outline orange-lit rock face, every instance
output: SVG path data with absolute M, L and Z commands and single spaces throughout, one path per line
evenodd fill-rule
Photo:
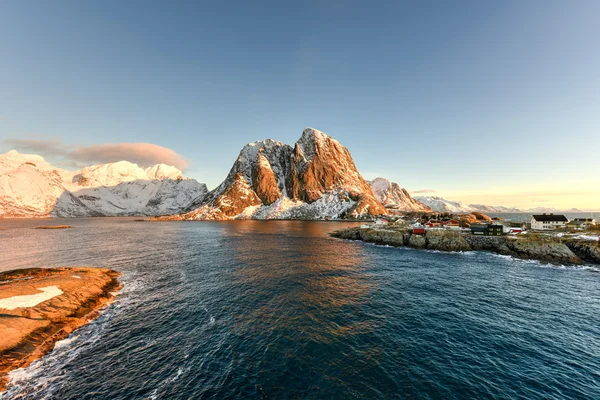
M 260 215 L 269 215 L 269 218 L 301 218 L 352 217 L 387 214 L 387 210 L 375 198 L 368 183 L 359 174 L 348 150 L 338 142 L 320 131 L 307 128 L 293 148 L 287 145 L 269 139 L 249 144 L 243 148 L 224 182 L 204 198 L 201 203 L 194 205 L 189 213 L 180 216 L 175 219 L 218 219 L 241 218 L 265 218 Z M 272 205 L 277 208 L 265 214 L 260 211 Z
M 324 192 L 337 186 L 345 186 L 344 178 L 348 178 L 346 174 L 352 174 L 356 169 L 352 160 L 347 150 L 337 142 L 328 137 L 320 140 L 314 138 L 313 142 L 308 143 L 309 146 L 314 146 L 312 157 L 307 161 L 304 150 L 297 142 L 294 150 L 292 164 L 294 167 L 294 173 L 290 176 L 292 185 L 294 198 L 311 203 L 319 199 Z M 355 179 L 345 179 L 351 181 Z
M 242 175 L 238 173 L 234 182 L 233 185 L 227 187 L 224 193 L 218 197 L 214 204 L 218 208 L 227 216 L 234 216 L 239 214 L 245 209 L 250 206 L 254 206 L 262 204 L 261 200 L 246 181 Z
M 278 186 L 275 175 L 268 160 L 264 155 L 259 153 L 257 162 L 252 171 L 252 188 L 264 205 L 270 205 L 282 196 L 282 194 Z
M 291 175 L 292 185 L 294 198 L 310 203 L 316 201 L 326 192 L 338 188 L 343 188 L 347 190 L 350 199 L 357 202 L 350 211 L 351 216 L 358 216 L 366 214 L 373 215 L 386 215 L 387 211 L 380 202 L 375 199 L 370 187 L 357 170 L 349 151 L 337 141 L 319 131 L 307 129 L 295 147 L 293 155 L 292 164 L 295 168 L 295 173 Z

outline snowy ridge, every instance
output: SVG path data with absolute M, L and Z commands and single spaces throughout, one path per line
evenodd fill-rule
M 373 180 L 368 182 L 376 198 L 387 208 L 402 211 L 411 211 L 422 212 L 431 211 L 430 207 L 412 198 L 408 191 L 395 182 L 391 182 L 384 178 L 378 177 Z
M 480 204 L 465 204 L 461 202 L 448 200 L 437 196 L 416 196 L 415 199 L 428 206 L 434 211 L 440 212 L 463 213 L 467 213 L 479 211 L 479 212 L 496 213 L 514 213 L 523 211 L 516 208 L 513 208 L 501 206 L 491 206 Z
M 78 171 L 69 171 L 53 167 L 40 156 L 21 154 L 13 150 L 0 156 L 0 217 L 40 217 L 57 216 L 62 217 L 177 214 L 195 199 L 203 197 L 207 192 L 206 186 L 192 179 L 183 179 L 181 171 L 174 167 L 162 164 L 144 169 L 135 164 L 125 161 L 86 167 Z
M 471 207 L 460 202 L 456 201 L 447 200 L 443 198 L 435 196 L 416 196 L 415 199 L 431 208 L 434 211 L 440 212 L 463 213 L 474 211 Z

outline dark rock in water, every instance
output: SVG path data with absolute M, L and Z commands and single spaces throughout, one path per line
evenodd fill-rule
M 427 241 L 427 249 L 447 251 L 468 251 L 473 249 L 459 232 L 435 231 L 431 230 L 427 232 L 425 237 Z
M 519 240 L 512 240 L 507 242 L 507 247 L 515 252 L 518 257 L 552 261 L 575 263 L 581 263 L 581 261 L 565 244 L 559 241 L 550 241 L 546 242 L 534 241 L 526 239 Z
M 70 229 L 74 228 L 74 226 L 66 225 L 51 225 L 47 226 L 39 226 L 34 229 Z
M 414 234 L 409 237 L 408 245 L 411 247 L 419 248 L 423 248 L 427 247 L 427 240 L 425 236 L 419 235 L 414 235 Z
M 359 232 L 360 237 L 365 241 L 375 243 L 380 243 L 395 246 L 403 246 L 407 245 L 409 237 L 396 231 L 383 230 L 371 229 L 361 230 Z
M 596 263 L 600 263 L 600 246 L 598 242 L 571 239 L 565 241 L 565 245 L 576 255 L 583 260 L 592 262 Z
M 553 262 L 563 262 L 579 264 L 584 260 L 600 264 L 600 248 L 595 242 L 573 241 L 564 241 L 559 238 L 534 235 L 519 238 L 502 236 L 478 236 L 445 230 L 428 230 L 425 235 L 414 234 L 407 229 L 367 227 L 369 228 L 352 228 L 334 232 L 330 235 L 340 238 L 396 246 L 404 246 L 422 249 L 459 252 L 464 251 L 480 250 L 527 259 L 534 259 Z

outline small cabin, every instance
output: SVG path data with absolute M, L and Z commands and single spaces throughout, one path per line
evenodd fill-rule
M 445 223 L 446 228 L 453 229 L 460 229 L 460 223 L 458 220 L 452 219 L 450 220 L 448 220 L 446 224 Z
M 413 223 L 412 230 L 413 234 L 421 235 L 425 235 L 426 231 L 424 226 L 418 223 L 414 224 Z
M 470 228 L 472 235 L 493 236 L 503 236 L 503 229 L 504 229 L 502 225 L 486 224 L 471 224 Z

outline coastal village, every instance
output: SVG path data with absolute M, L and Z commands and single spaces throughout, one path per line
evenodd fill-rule
M 587 263 L 600 264 L 600 225 L 592 218 L 576 218 L 569 220 L 565 215 L 555 214 L 532 214 L 527 222 L 512 222 L 477 212 L 467 214 L 433 213 L 410 213 L 385 219 L 381 218 L 372 223 L 331 232 L 331 236 L 342 239 L 354 240 L 397 247 L 408 247 L 417 249 L 456 252 L 475 251 L 485 251 L 525 259 L 530 259 L 556 263 L 582 264 Z
M 409 226 L 414 234 L 424 235 L 427 230 L 448 230 L 485 236 L 496 236 L 526 234 L 530 232 L 564 234 L 585 232 L 600 237 L 600 226 L 594 218 L 576 218 L 569 220 L 565 215 L 552 213 L 534 214 L 530 216 L 527 222 L 513 222 L 497 217 L 492 217 L 480 212 L 475 212 L 468 214 L 458 214 L 433 212 L 431 213 L 397 215 L 391 218 L 379 218 L 375 220 L 375 225 L 386 225 L 391 224 L 405 227 Z

